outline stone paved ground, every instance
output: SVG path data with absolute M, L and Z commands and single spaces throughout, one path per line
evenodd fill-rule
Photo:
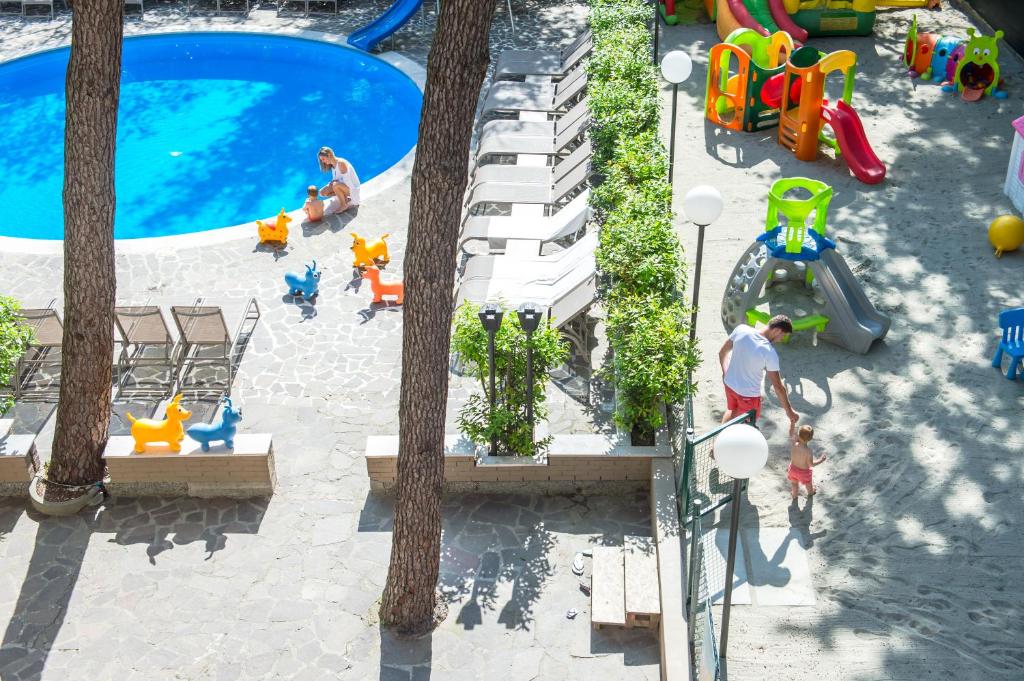
M 649 531 L 646 498 L 453 496 L 446 501 L 443 586 L 451 602 L 449 619 L 432 637 L 415 642 L 398 642 L 380 632 L 373 613 L 386 572 L 390 541 L 391 501 L 369 494 L 361 453 L 367 434 L 396 434 L 401 311 L 368 305 L 368 292 L 351 278 L 348 225 L 336 220 L 324 229 L 295 235 L 284 254 L 254 249 L 254 239 L 150 254 L 117 255 L 119 302 L 187 305 L 198 293 L 224 308 L 233 329 L 248 297 L 257 297 L 263 315 L 243 356 L 233 393 L 245 409 L 245 428 L 274 432 L 280 487 L 271 501 L 116 499 L 91 516 L 43 520 L 18 501 L 0 503 L 0 622 L 8 622 L 0 649 L 0 676 L 4 679 L 368 679 L 561 678 L 573 673 L 604 679 L 654 679 L 658 673 L 656 639 L 647 633 L 591 634 L 587 600 L 568 568 L 576 551 Z M 275 17 L 273 11 L 254 9 L 249 19 L 185 17 L 180 4 L 153 4 L 142 20 L 128 21 L 127 33 L 183 26 L 268 25 L 346 33 L 384 9 L 385 1 L 344 3 L 340 17 Z M 502 6 L 495 17 L 492 47 L 563 42 L 581 29 L 584 4 L 515 1 L 518 35 L 512 38 Z M 32 307 L 60 297 L 60 257 L 6 253 L 0 261 L 0 289 Z M 349 226 L 371 233 L 391 231 L 392 273 L 401 273 L 409 188 L 408 180 L 363 206 Z M 66 11 L 53 22 L 0 18 L 0 59 L 66 40 L 71 26 Z M 284 295 L 280 275 L 315 257 L 325 269 L 316 305 L 301 305 Z M 552 387 L 552 432 L 572 432 L 593 428 L 588 407 Z M 434 17 L 432 6 L 394 41 L 397 50 L 423 65 Z M 49 405 L 27 404 L 16 409 L 16 429 L 38 431 L 45 457 L 53 416 Z M 453 389 L 453 408 L 466 393 L 466 382 Z M 580 610 L 574 622 L 564 619 L 569 607 Z M 111 428 L 124 428 L 116 415 Z

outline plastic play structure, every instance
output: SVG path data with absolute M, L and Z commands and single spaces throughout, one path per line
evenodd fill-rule
M 180 452 L 185 433 L 182 422 L 191 418 L 192 414 L 180 405 L 182 394 L 177 394 L 168 405 L 165 419 L 161 420 L 143 418 L 139 419 L 134 418 L 130 412 L 126 412 L 126 417 L 132 423 L 130 432 L 135 442 L 134 451 L 142 454 L 150 443 L 166 443 L 172 452 Z
M 288 233 L 288 223 L 292 221 L 291 217 L 287 215 L 283 207 L 278 215 L 274 220 L 272 224 L 270 220 L 264 221 L 260 220 L 256 220 L 256 224 L 260 243 L 274 242 L 283 244 L 287 243 Z
M 402 281 L 387 283 L 383 282 L 379 279 L 381 273 L 378 267 L 374 265 L 370 265 L 363 272 L 362 277 L 370 282 L 371 290 L 373 295 L 372 300 L 373 303 L 382 303 L 384 296 L 392 297 L 396 298 L 396 304 L 402 305 L 404 298 L 404 285 Z
M 1024 115 L 1013 121 L 1011 125 L 1014 131 L 1006 177 L 1004 184 L 1004 192 L 1011 200 L 1018 211 L 1024 213 Z
M 685 24 L 694 23 L 703 12 L 702 8 L 704 0 L 659 0 L 659 10 L 663 20 L 669 25 Z
M 998 42 L 1004 35 L 1002 31 L 997 31 L 994 36 L 979 36 L 972 27 L 967 30 L 968 39 L 918 31 L 916 15 L 908 32 L 903 51 L 903 62 L 911 76 L 943 83 L 943 90 L 960 92 L 964 101 L 976 101 L 986 94 L 1005 99 L 1006 93 L 999 89 L 1001 81 L 998 60 Z
M 808 45 L 791 52 L 793 43 L 783 31 L 765 39 L 749 29 L 740 29 L 726 37 L 727 41 L 713 47 L 710 54 L 705 106 L 705 117 L 714 123 L 733 130 L 755 131 L 778 124 L 778 141 L 802 160 L 815 161 L 821 142 L 833 148 L 837 156 L 845 161 L 857 179 L 867 184 L 876 184 L 884 181 L 886 170 L 868 142 L 860 117 L 850 104 L 853 92 L 856 67 L 856 54 L 847 50 L 824 55 Z M 843 93 L 834 106 L 824 99 L 825 78 L 834 71 L 842 72 L 844 79 Z M 826 125 L 832 129 L 835 138 L 822 134 Z M 784 52 L 790 56 L 783 66 L 778 65 Z M 734 75 L 730 75 L 733 59 L 737 67 Z
M 937 7 L 940 0 L 704 0 L 708 15 L 715 21 L 720 39 L 725 40 L 728 35 L 738 28 L 749 28 L 765 36 L 780 30 L 790 33 L 795 41 L 803 43 L 809 37 L 856 35 L 869 35 L 873 29 L 877 8 L 890 7 L 894 8 Z
M 230 398 L 224 398 L 223 408 L 218 419 L 209 424 L 204 423 L 191 426 L 186 431 L 189 437 L 200 444 L 202 451 L 206 452 L 210 451 L 210 443 L 216 441 L 222 441 L 227 449 L 234 449 L 234 440 L 237 430 L 237 424 L 242 418 L 241 408 L 234 408 Z
M 799 160 L 810 161 L 816 160 L 820 142 L 834 148 L 837 155 L 844 160 L 858 180 L 867 184 L 877 184 L 885 180 L 886 168 L 877 157 L 869 143 L 859 116 L 851 104 L 856 68 L 856 55 L 850 51 L 838 51 L 824 56 L 815 49 L 806 46 L 796 50 L 790 57 L 783 74 L 772 78 L 780 78 L 781 86 L 763 88 L 762 99 L 768 91 L 779 93 L 779 143 L 793 152 Z M 838 102 L 832 106 L 823 97 L 826 76 L 835 71 L 842 72 L 844 79 L 843 92 Z M 836 136 L 832 139 L 821 133 L 827 124 Z
M 390 237 L 390 233 L 383 234 L 380 238 L 369 243 L 356 232 L 349 232 L 353 239 L 353 245 L 350 247 L 353 252 L 353 268 L 367 267 L 375 264 L 379 260 L 383 264 L 390 262 L 388 247 L 385 240 Z
M 705 107 L 705 115 L 708 120 L 728 129 L 751 132 L 778 124 L 781 77 L 787 59 L 794 50 L 794 44 L 788 33 L 779 31 L 766 38 L 752 29 L 739 28 L 728 35 L 723 43 L 713 46 L 710 52 Z M 800 81 L 793 86 L 799 90 Z
M 822 182 L 805 178 L 790 178 L 776 181 L 769 190 L 766 230 L 744 253 L 731 273 L 722 302 L 722 322 L 729 332 L 740 323 L 767 322 L 771 314 L 757 307 L 775 296 L 775 288 L 787 283 L 795 283 L 812 294 L 811 307 L 805 314 L 790 314 L 795 331 L 815 329 L 821 339 L 860 354 L 867 353 L 875 341 L 885 337 L 890 325 L 890 319 L 877 311 L 868 299 L 843 258 L 836 251 L 835 243 L 827 238 L 827 211 L 833 192 L 831 187 Z M 810 193 L 809 198 L 791 198 L 786 195 L 792 192 Z
M 311 264 L 306 266 L 306 270 L 304 274 L 300 274 L 289 272 L 285 274 L 284 279 L 290 294 L 296 297 L 302 297 L 308 299 L 315 297 L 318 293 L 319 281 L 322 273 L 317 269 L 315 259 Z
M 347 40 L 348 44 L 364 51 L 368 51 L 401 28 L 421 7 L 423 0 L 397 0 L 381 16 L 365 26 L 353 32 Z
M 1004 253 L 1018 250 L 1024 243 L 1024 220 L 1014 215 L 1000 215 L 990 225 L 988 231 L 988 239 L 995 249 L 996 258 L 1000 257 Z

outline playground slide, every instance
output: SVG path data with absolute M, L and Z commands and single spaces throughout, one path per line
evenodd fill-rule
M 763 36 L 768 36 L 772 33 L 758 22 L 751 14 L 745 5 L 743 0 L 726 0 L 726 5 L 733 18 L 742 27 L 751 29 L 756 31 Z M 721 7 L 719 11 L 721 14 Z
M 797 25 L 786 11 L 783 0 L 768 0 L 768 6 L 772 17 L 780 29 L 790 34 L 790 35 L 796 43 L 803 43 L 807 41 L 808 37 L 808 32 L 803 28 Z
M 886 168 L 876 156 L 867 139 L 860 118 L 852 107 L 840 100 L 834 108 L 823 104 L 821 114 L 825 122 L 832 127 L 843 158 L 857 178 L 866 184 L 879 184 L 885 179 Z
M 396 0 L 385 13 L 370 23 L 352 33 L 347 40 L 349 45 L 367 51 L 372 49 L 383 40 L 401 28 L 421 7 L 423 0 Z
M 884 338 L 892 321 L 875 309 L 843 258 L 833 249 L 826 249 L 820 253 L 819 260 L 808 262 L 826 303 L 825 313 L 830 319 L 825 331 L 819 334 L 820 338 L 861 354 L 866 354 L 875 340 Z

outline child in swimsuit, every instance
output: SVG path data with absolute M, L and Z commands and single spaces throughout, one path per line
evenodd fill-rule
M 308 196 L 303 207 L 309 221 L 314 222 L 320 221 L 324 215 L 324 202 L 318 198 L 318 191 L 316 186 L 310 185 L 307 190 Z
M 808 496 L 814 495 L 816 490 L 813 484 L 812 468 L 826 461 L 827 457 L 824 453 L 816 459 L 808 445 L 814 434 L 813 426 L 807 425 L 800 426 L 799 431 L 794 432 L 795 424 L 790 428 L 790 435 L 792 439 L 791 454 L 791 462 L 788 468 L 787 477 L 791 485 L 791 495 L 794 500 L 798 497 L 799 484 L 806 486 Z

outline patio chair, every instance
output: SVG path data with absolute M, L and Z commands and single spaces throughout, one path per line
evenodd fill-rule
M 470 181 L 470 191 L 484 184 L 524 184 L 552 186 L 567 173 L 582 164 L 590 161 L 592 154 L 592 146 L 588 139 L 581 144 L 567 156 L 547 155 L 519 155 L 517 164 L 489 164 L 477 167 Z M 530 164 L 525 161 L 542 161 L 547 164 Z
M 24 14 L 22 0 L 0 0 L 0 16 L 9 15 L 16 15 L 20 16 Z
M 589 116 L 589 105 L 585 100 L 576 104 L 564 113 L 555 113 L 541 114 L 524 112 L 519 119 L 502 119 L 489 121 L 481 125 L 477 141 L 478 150 L 495 144 L 495 140 L 519 137 L 532 137 L 551 138 L 555 137 L 582 119 Z
M 158 306 L 115 306 L 115 325 L 118 336 L 117 342 L 120 346 L 117 363 L 117 398 L 125 392 L 137 395 L 169 396 L 173 390 L 176 377 L 176 359 L 178 344 L 172 335 L 164 317 Z M 140 376 L 141 370 L 151 368 L 155 370 L 151 375 Z M 133 384 L 129 390 L 129 381 Z
M 61 358 L 60 354 L 63 336 L 63 323 L 52 302 L 45 308 L 37 309 L 21 309 L 18 314 L 32 330 L 32 337 L 24 353 L 17 363 L 14 380 L 15 399 L 21 399 L 27 395 L 46 396 L 59 394 Z M 37 372 L 44 372 L 49 369 L 56 369 L 54 374 L 44 376 L 44 381 L 40 386 L 32 382 Z
M 487 240 L 489 252 L 504 251 L 507 247 L 509 240 L 527 240 L 539 242 L 540 246 L 579 233 L 585 229 L 590 216 L 589 201 L 591 190 L 587 189 L 551 216 L 537 215 L 487 216 L 472 216 L 465 221 L 459 241 L 459 247 L 464 248 L 470 241 Z M 542 212 L 544 207 L 534 206 Z
M 31 15 L 27 12 L 29 7 L 47 7 L 47 13 L 46 15 L 51 21 L 54 17 L 53 0 L 20 0 L 22 7 L 22 16 L 28 17 L 31 16 L 45 16 L 41 14 L 35 15 Z
M 251 8 L 250 0 L 213 0 L 215 4 L 213 11 L 216 14 L 229 13 L 239 13 L 243 16 L 247 17 Z M 186 12 L 189 16 L 198 3 L 197 0 L 186 0 Z M 236 10 L 235 5 L 241 6 Z M 300 0 L 307 2 L 308 5 L 308 0 Z
M 512 308 L 524 302 L 533 302 L 542 306 L 557 328 L 563 328 L 591 307 L 596 297 L 596 270 L 595 253 L 598 240 L 596 232 L 588 234 L 570 247 L 550 256 L 523 257 L 481 255 L 471 258 L 465 268 L 456 296 L 457 305 L 467 301 L 474 303 L 499 302 Z
M 204 305 L 201 297 L 190 306 L 171 306 L 171 314 L 179 335 L 178 355 L 175 369 L 178 382 L 177 391 L 184 393 L 211 393 L 215 398 L 223 394 L 229 396 L 234 376 L 235 356 L 240 356 L 253 330 L 246 328 L 250 322 L 254 327 L 261 314 L 255 298 L 249 300 L 235 336 L 230 335 L 221 307 Z M 223 371 L 226 377 L 216 376 L 210 381 L 191 375 L 204 366 Z M 236 342 L 239 349 L 235 351 Z
M 1024 307 L 1004 311 L 999 314 L 998 322 L 1002 332 L 1000 341 L 992 362 L 992 367 L 1001 369 L 1003 354 L 1008 354 L 1010 359 L 1006 374 L 1006 378 L 1010 380 L 1016 380 L 1018 367 L 1024 364 Z
M 141 19 L 144 15 L 144 0 L 124 0 L 124 4 L 126 13 L 129 6 L 133 6 L 137 5 L 139 9 L 139 16 Z
M 589 157 L 574 168 L 563 170 L 561 165 L 555 167 L 557 176 L 553 185 L 547 184 L 486 183 L 476 186 L 470 193 L 466 201 L 468 215 L 500 215 L 511 214 L 512 205 L 537 204 L 544 204 L 546 214 L 552 213 L 587 189 L 592 171 Z
M 583 142 L 592 120 L 589 113 L 564 126 L 556 126 L 557 133 L 553 136 L 493 135 L 481 139 L 478 146 L 474 167 L 505 161 L 521 154 L 550 155 L 567 155 Z
M 581 66 L 592 50 L 593 38 L 592 33 L 588 28 L 563 49 L 555 51 L 535 50 L 505 50 L 498 55 L 493 80 L 497 81 L 521 78 L 525 76 L 537 75 L 563 76 L 571 70 Z
M 523 82 L 498 81 L 493 83 L 486 97 L 481 114 L 481 120 L 503 114 L 514 114 L 525 111 L 544 112 L 563 112 L 568 110 L 585 96 L 588 79 L 585 69 L 575 69 L 559 82 L 534 80 Z

